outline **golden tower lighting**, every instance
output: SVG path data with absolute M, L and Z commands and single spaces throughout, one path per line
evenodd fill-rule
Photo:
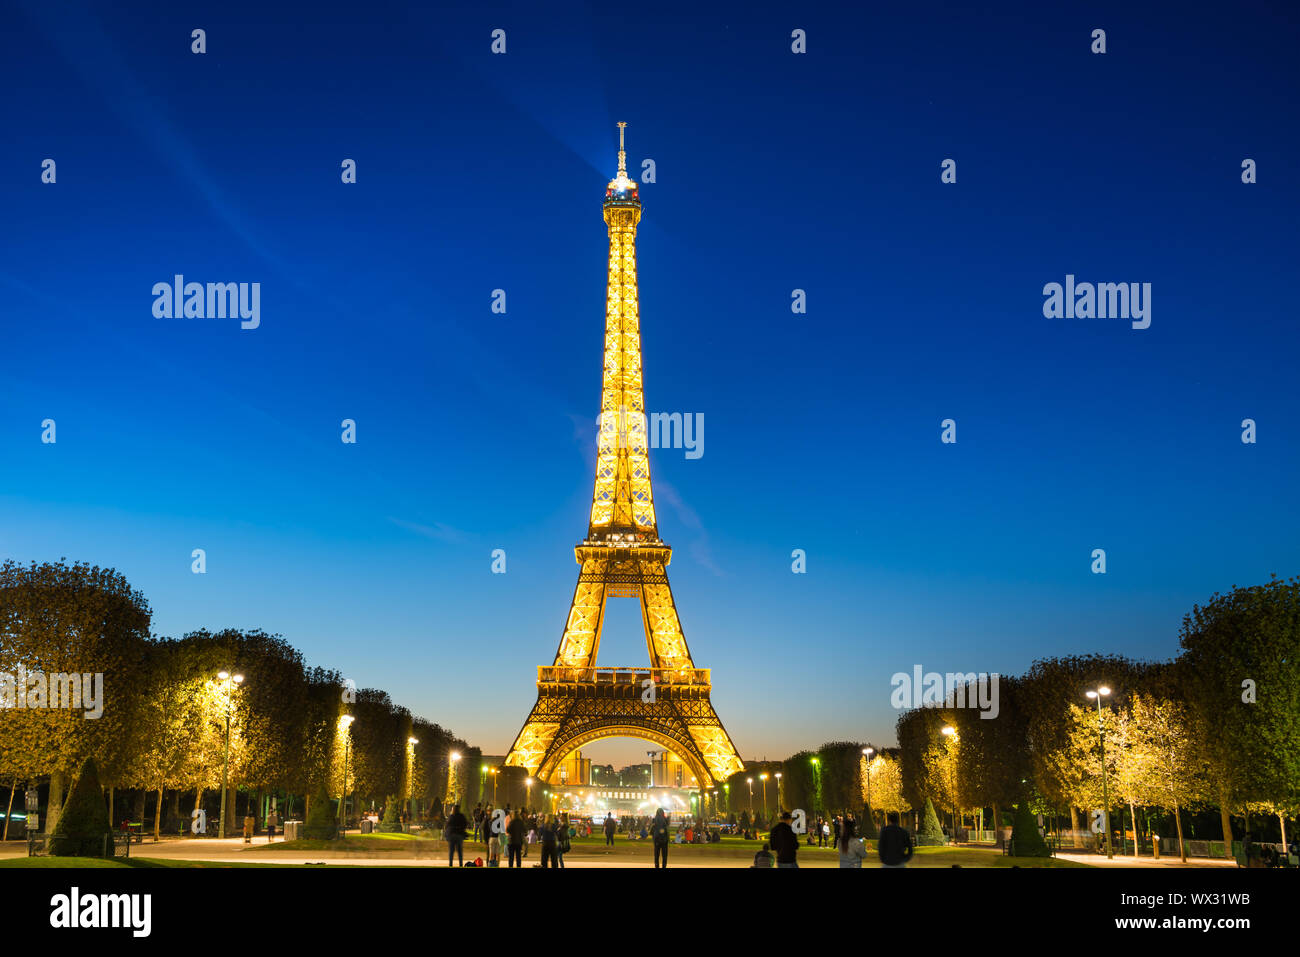
M 650 477 L 648 433 L 643 389 L 635 241 L 642 211 L 637 183 L 626 176 L 625 123 L 619 123 L 618 172 L 606 187 L 603 208 L 608 240 L 607 285 L 602 385 L 593 498 L 586 538 L 574 548 L 580 570 L 565 627 L 552 665 L 538 667 L 538 699 L 504 763 L 525 768 L 529 774 L 549 783 L 566 755 L 592 741 L 621 735 L 642 738 L 664 746 L 679 758 L 702 787 L 745 768 L 710 701 L 710 670 L 695 668 L 677 613 L 666 571 L 672 549 L 659 538 Z M 615 597 L 639 598 L 650 662 L 650 668 L 597 668 L 597 657 L 606 601 Z

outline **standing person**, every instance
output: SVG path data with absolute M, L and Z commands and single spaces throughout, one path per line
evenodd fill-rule
M 841 842 L 842 819 L 841 815 L 836 814 L 833 819 L 833 847 L 838 848 Z
M 792 816 L 790 811 L 782 811 L 780 822 L 772 828 L 769 835 L 769 843 L 776 856 L 777 868 L 797 868 L 798 839 L 793 830 L 790 823 Z
M 506 830 L 507 838 L 508 867 L 522 867 L 522 852 L 527 831 L 525 822 L 521 813 L 509 816 Z
M 606 838 L 606 846 L 611 848 L 614 844 L 615 822 L 612 816 L 612 812 L 607 812 L 607 816 L 604 823 L 604 831 Z
M 903 868 L 912 857 L 914 852 L 911 838 L 907 831 L 897 825 L 887 823 L 881 830 L 878 839 L 877 846 L 882 868 Z
M 559 868 L 564 869 L 564 857 L 571 849 L 571 839 L 576 833 L 569 821 L 567 812 L 563 812 L 560 817 L 560 824 L 558 834 L 557 859 Z
M 662 867 L 666 868 L 667 864 L 669 841 L 669 821 L 661 807 L 656 813 L 651 825 L 649 833 L 653 840 L 654 856 L 654 864 L 656 868 Z
M 553 817 L 543 821 L 540 825 L 541 861 L 540 866 L 544 869 L 549 866 L 554 869 L 559 867 L 557 856 L 558 850 L 558 842 L 557 823 Z
M 478 842 L 483 834 L 482 824 L 484 815 L 483 806 L 481 803 L 476 803 L 472 816 L 473 822 L 473 841 Z
M 255 819 L 251 814 L 247 814 L 244 819 L 243 825 L 244 843 L 251 843 L 255 824 Z M 129 823 L 127 829 L 129 834 Z
M 268 843 L 274 842 L 275 830 L 279 823 L 278 813 L 275 807 L 272 807 L 268 814 L 267 819 Z
M 454 861 L 459 856 L 460 866 L 464 866 L 463 855 L 463 845 L 467 835 L 469 825 L 466 816 L 460 811 L 460 805 L 456 804 L 447 822 L 446 828 L 449 856 L 449 867 L 455 866 Z
M 856 836 L 854 822 L 849 818 L 844 821 L 839 829 L 838 846 L 840 868 L 853 868 L 860 869 L 866 855 L 865 844 Z

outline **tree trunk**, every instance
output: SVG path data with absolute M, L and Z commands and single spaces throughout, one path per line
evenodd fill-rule
M 61 813 L 63 802 L 63 793 L 67 786 L 65 773 L 60 770 L 51 771 L 50 778 L 49 798 L 47 805 L 47 813 L 44 831 L 47 835 L 53 832 Z
M 992 824 L 994 840 L 995 845 L 1000 843 L 1000 837 L 1001 817 L 999 805 L 995 801 L 992 805 Z
M 157 798 L 155 811 L 154 834 L 155 842 L 160 841 L 161 811 L 164 799 L 164 788 L 160 785 L 157 790 Z
M 1285 825 L 1285 819 L 1282 812 L 1278 811 L 1278 816 L 1281 832 L 1281 841 L 1284 855 L 1287 851 L 1287 845 Z
M 1187 857 L 1181 821 L 1180 807 L 1175 803 L 1174 811 L 1180 855 L 1182 862 L 1186 863 Z
M 1139 857 L 1139 840 L 1138 827 L 1136 817 L 1135 806 L 1131 800 L 1129 803 L 1131 818 L 1134 834 L 1134 856 Z
M 1232 858 L 1232 835 L 1231 818 L 1228 809 L 1228 803 L 1226 795 L 1221 793 L 1220 798 L 1220 811 L 1223 840 L 1225 844 L 1225 856 Z
M 1072 841 L 1076 838 L 1080 829 L 1079 824 L 1078 810 L 1072 803 L 1069 808 L 1071 819 Z
M 114 806 L 115 786 L 109 786 L 108 791 L 108 814 L 110 827 L 115 827 L 117 823 L 115 819 L 115 810 Z
M 14 775 L 13 783 L 9 785 L 9 806 L 5 808 L 4 819 L 4 837 L 0 837 L 0 840 L 9 840 L 9 815 L 13 813 L 13 792 L 16 792 L 18 788 L 18 780 L 17 775 Z

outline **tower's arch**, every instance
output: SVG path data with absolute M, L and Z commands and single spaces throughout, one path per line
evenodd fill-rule
M 650 742 L 660 746 L 671 752 L 687 767 L 699 786 L 706 786 L 712 779 L 708 768 L 697 753 L 693 753 L 694 746 L 689 736 L 679 735 L 628 723 L 613 723 L 604 727 L 573 731 L 556 740 L 551 754 L 538 769 L 537 776 L 542 780 L 551 781 L 556 771 L 573 752 L 595 741 L 613 738 L 633 738 Z

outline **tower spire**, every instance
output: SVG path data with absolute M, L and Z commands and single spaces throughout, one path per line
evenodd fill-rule
M 628 124 L 625 122 L 618 122 L 620 141 L 618 156 L 618 173 L 625 178 L 626 174 L 626 156 L 624 140 L 625 129 Z

